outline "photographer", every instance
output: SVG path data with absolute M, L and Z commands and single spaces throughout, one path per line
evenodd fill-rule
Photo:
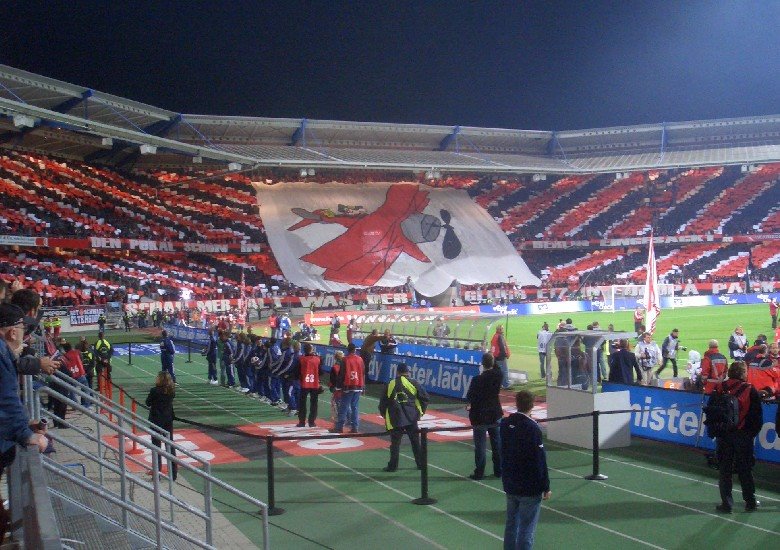
M 661 347 L 663 360 L 661 366 L 656 372 L 656 377 L 660 378 L 661 372 L 665 369 L 667 362 L 671 362 L 673 370 L 673 376 L 678 378 L 677 354 L 678 350 L 686 352 L 687 348 L 680 345 L 679 340 L 679 331 L 676 327 L 663 341 Z

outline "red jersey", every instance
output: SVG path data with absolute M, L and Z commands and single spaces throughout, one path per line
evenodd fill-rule
M 759 391 L 764 391 L 776 395 L 780 392 L 780 367 L 775 364 L 766 368 L 752 367 L 748 368 L 747 375 L 747 381 Z
M 770 315 L 773 316 L 777 315 L 778 311 L 778 305 L 775 301 L 770 301 L 769 303 L 769 307 Z
M 86 375 L 81 358 L 80 352 L 74 349 L 72 349 L 63 355 L 63 366 L 72 378 L 77 379 Z
M 349 353 L 344 359 L 343 378 L 342 389 L 345 391 L 352 391 L 363 390 L 365 386 L 365 366 L 362 358 L 358 355 L 354 353 Z
M 315 355 L 305 355 L 300 357 L 299 361 L 300 369 L 300 379 L 301 389 L 318 389 L 320 386 L 319 375 L 321 360 L 319 356 Z

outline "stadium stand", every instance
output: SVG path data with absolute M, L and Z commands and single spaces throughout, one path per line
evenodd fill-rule
M 0 190 L 5 195 L 0 214 L 6 234 L 64 238 L 113 237 L 199 243 L 249 243 L 254 246 L 252 254 L 208 253 L 144 253 L 142 257 L 84 250 L 0 250 L 4 280 L 17 276 L 40 280 L 38 289 L 50 304 L 80 304 L 99 299 L 126 300 L 130 297 L 178 295 L 182 288 L 189 288 L 197 298 L 237 296 L 242 270 L 250 287 L 278 285 L 289 289 L 269 249 L 252 181 L 265 185 L 283 184 L 301 180 L 289 171 L 271 170 L 247 175 L 188 170 L 180 173 L 165 169 L 130 174 L 106 167 L 6 149 L 0 157 Z M 527 239 L 550 240 L 620 238 L 647 235 L 653 226 L 656 235 L 736 235 L 770 233 L 780 229 L 780 164 L 768 164 L 748 173 L 736 166 L 631 173 L 617 179 L 614 174 L 564 176 L 544 181 L 529 176 L 473 175 L 447 175 L 433 179 L 419 173 L 417 180 L 433 186 L 464 189 L 489 211 L 519 249 Z M 592 247 L 568 250 L 523 251 L 531 270 L 542 275 L 545 285 L 569 285 L 586 277 L 590 283 L 607 284 L 644 280 L 643 253 L 632 248 L 596 249 Z M 658 248 L 659 275 L 668 280 L 740 279 L 746 266 L 749 245 L 708 243 Z M 321 172 L 305 181 L 351 183 L 413 179 L 407 175 L 377 172 Z M 775 243 L 753 245 L 755 276 L 776 277 L 780 261 Z

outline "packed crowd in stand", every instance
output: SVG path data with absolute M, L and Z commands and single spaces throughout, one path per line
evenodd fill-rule
M 72 238 L 105 237 L 196 243 L 251 243 L 261 251 L 247 254 L 232 253 L 120 251 L 0 246 L 0 277 L 7 282 L 17 278 L 34 282 L 46 305 L 61 305 L 177 299 L 184 288 L 196 299 L 236 298 L 239 294 L 242 272 L 251 293 L 262 294 L 277 286 L 277 295 L 308 295 L 285 281 L 268 246 L 253 185 L 270 185 L 303 179 L 284 171 L 271 169 L 248 175 L 190 171 L 183 173 L 160 171 L 133 174 L 70 160 L 58 160 L 35 153 L 4 150 L 0 158 L 0 188 L 5 198 L 0 210 L 5 235 Z M 640 247 L 537 249 L 522 246 L 525 240 L 597 239 L 648 236 L 652 227 L 657 235 L 766 235 L 780 230 L 780 164 L 766 164 L 747 174 L 739 166 L 639 172 L 619 177 L 609 174 L 538 178 L 520 175 L 446 175 L 437 179 L 381 172 L 321 172 L 305 181 L 350 183 L 413 179 L 433 186 L 464 189 L 489 212 L 518 247 L 533 273 L 541 274 L 544 287 L 577 287 L 584 282 L 593 285 L 624 284 L 644 280 L 644 256 Z M 761 241 L 753 243 L 724 243 L 657 245 L 660 279 L 673 283 L 741 281 L 750 261 L 752 280 L 780 280 L 780 242 Z

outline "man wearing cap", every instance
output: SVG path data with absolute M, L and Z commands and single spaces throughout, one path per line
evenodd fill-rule
M 25 346 L 17 361 L 17 370 L 24 375 L 51 374 L 59 367 L 59 363 L 46 356 L 46 346 L 39 325 L 39 314 L 41 299 L 38 293 L 31 289 L 18 289 L 12 296 L 10 303 L 20 308 L 24 314 Z M 54 351 L 52 346 L 50 353 Z
M 418 422 L 425 412 L 429 401 L 429 396 L 423 387 L 409 376 L 409 368 L 404 362 L 397 365 L 396 377 L 387 384 L 380 397 L 379 410 L 385 421 L 386 427 L 391 436 L 390 460 L 383 470 L 387 472 L 393 472 L 397 470 L 399 458 L 400 443 L 404 434 L 408 435 L 418 469 L 422 468 L 420 453 L 420 443 L 418 429 Z
M 31 423 L 24 406 L 19 397 L 18 375 L 15 362 L 24 346 L 24 312 L 17 306 L 10 304 L 0 304 L 0 479 L 5 468 L 13 462 L 17 443 L 24 446 L 35 445 L 41 452 L 46 449 L 48 442 L 42 431 L 34 432 L 31 426 L 37 426 L 37 422 Z M 7 513 L 0 499 L 0 544 L 4 538 L 8 519 Z

